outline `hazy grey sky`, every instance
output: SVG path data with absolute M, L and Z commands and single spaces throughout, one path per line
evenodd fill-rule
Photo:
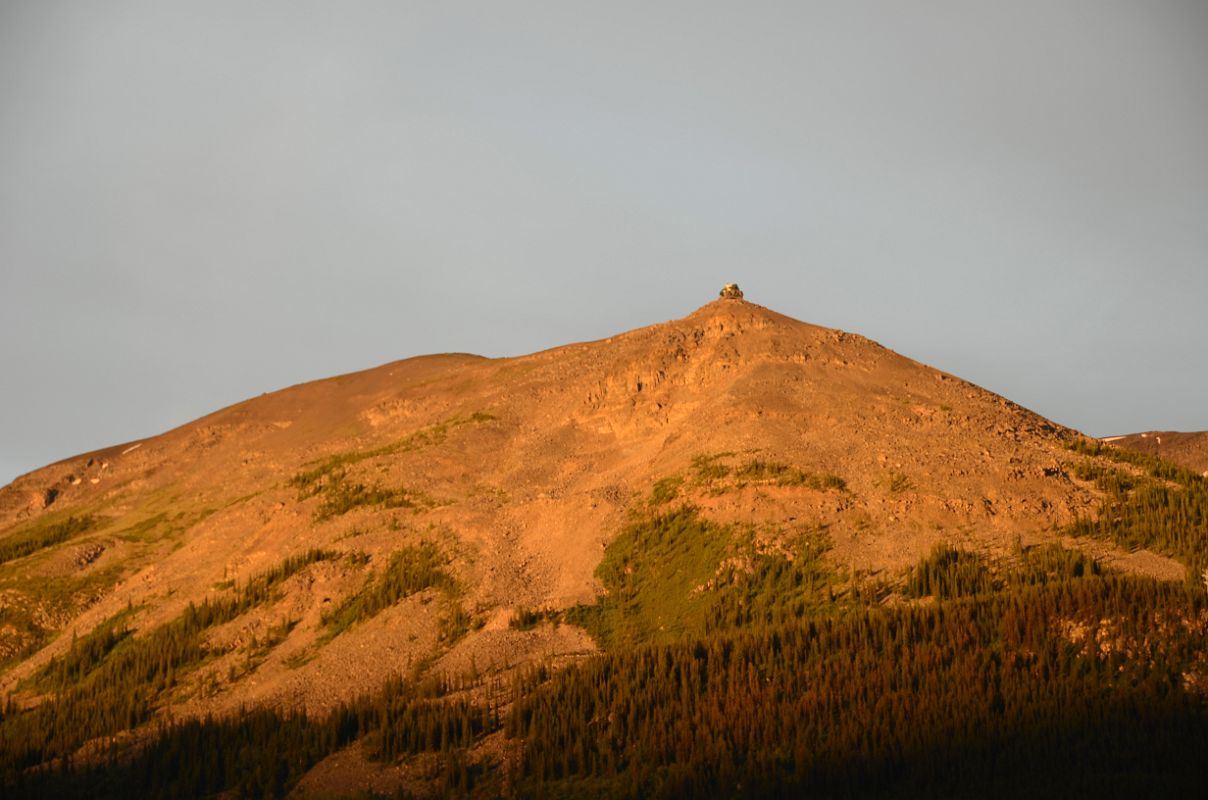
M 63 456 L 156 433 L 262 391 L 428 352 L 517 354 L 677 317 L 712 299 L 723 281 L 739 281 L 750 299 L 807 321 L 862 332 L 903 353 L 965 377 L 1089 434 L 1208 426 L 1208 4 L 1202 0 L 1042 0 L 791 3 L 525 2 L 73 2 L 0 0 L 0 483 Z

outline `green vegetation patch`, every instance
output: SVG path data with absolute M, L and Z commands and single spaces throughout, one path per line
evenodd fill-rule
M 706 483 L 721 480 L 729 476 L 733 471 L 731 467 L 720 462 L 724 459 L 735 456 L 731 451 L 710 455 L 701 454 L 694 457 L 692 463 L 692 468 L 696 483 Z
M 684 478 L 678 475 L 660 479 L 655 483 L 651 493 L 650 505 L 663 505 L 671 502 L 679 496 L 680 490 L 684 482 Z
M 1068 531 L 1075 536 L 1089 536 L 1107 540 L 1131 550 L 1144 548 L 1176 558 L 1188 566 L 1188 580 L 1198 584 L 1208 564 L 1208 479 L 1192 471 L 1151 456 L 1097 443 L 1076 440 L 1068 447 L 1074 452 L 1136 467 L 1143 475 L 1132 475 L 1097 464 L 1082 464 L 1075 467 L 1075 475 L 1085 480 L 1093 480 L 1105 496 L 1096 517 L 1077 520 Z
M 691 483 L 696 486 L 705 487 L 714 495 L 741 489 L 749 485 L 770 485 L 784 487 L 798 487 L 821 491 L 846 491 L 846 481 L 837 475 L 826 473 L 816 473 L 785 463 L 760 459 L 752 459 L 739 463 L 733 463 L 737 456 L 732 451 L 708 455 L 698 455 L 693 458 L 690 470 Z M 661 504 L 673 499 L 683 482 L 680 478 L 672 477 L 656 483 L 651 504 Z
M 362 589 L 350 596 L 329 612 L 323 615 L 323 623 L 327 630 L 325 638 L 333 638 L 358 623 L 371 618 L 404 599 L 427 589 L 438 589 L 450 596 L 456 595 L 456 583 L 447 571 L 448 561 L 435 543 L 425 541 L 415 545 L 406 547 L 392 554 L 390 561 L 381 574 L 369 577 Z M 453 620 L 449 630 L 462 627 L 460 620 Z M 468 620 L 464 625 L 468 629 Z
M 31 710 L 7 713 L 0 720 L 0 773 L 10 779 L 20 770 L 72 753 L 88 740 L 134 728 L 151 718 L 160 695 L 176 686 L 180 677 L 212 655 L 203 640 L 203 633 L 277 597 L 273 587 L 313 563 L 336 556 L 329 551 L 309 550 L 254 578 L 231 596 L 189 605 L 180 616 L 141 637 L 129 635 L 120 616 L 103 623 L 87 636 L 76 639 L 67 654 L 51 661 L 35 679 L 55 692 Z
M 121 579 L 124 568 L 116 563 L 103 568 L 91 569 L 80 574 L 10 578 L 0 584 L 0 669 L 28 657 L 54 638 L 66 622 L 77 615 L 81 609 L 102 595 Z
M 348 476 L 348 467 L 367 460 L 415 450 L 443 443 L 452 431 L 463 426 L 482 423 L 496 419 L 492 415 L 478 412 L 465 417 L 457 417 L 420 430 L 396 442 L 377 448 L 347 452 L 332 456 L 293 476 L 287 484 L 298 490 L 299 500 L 322 495 L 322 501 L 315 515 L 316 521 L 323 521 L 360 507 L 376 507 L 388 509 L 407 509 L 418 511 L 434 507 L 436 503 L 423 492 L 405 487 L 388 487 L 351 480 Z
M 162 512 L 152 515 L 116 532 L 114 536 L 125 541 L 146 544 L 153 544 L 163 541 L 176 538 L 193 526 L 215 513 L 217 509 L 208 508 L 195 511 L 183 511 L 174 513 Z
M 979 554 L 945 544 L 936 545 L 928 556 L 907 570 L 903 596 L 910 598 L 934 597 L 938 600 L 989 594 L 995 592 L 1015 592 L 1031 587 L 1106 575 L 1107 571 L 1095 560 L 1080 551 L 1067 549 L 1056 543 L 1026 547 L 1018 544 L 1010 557 L 991 563 Z
M 81 639 L 73 633 L 71 646 L 66 654 L 53 659 L 33 676 L 32 685 L 40 691 L 60 691 L 83 681 L 120 644 L 133 634 L 134 630 L 127 625 L 135 609 L 129 607 L 96 625 L 90 633 Z
M 705 586 L 716 574 L 731 545 L 732 529 L 705 520 L 694 508 L 684 508 L 629 524 L 608 547 L 596 573 L 606 592 L 593 606 L 580 606 L 568 612 L 566 621 L 584 626 L 605 648 L 650 640 L 669 641 L 703 630 L 707 613 Z
M 830 490 L 846 490 L 846 482 L 840 477 L 830 474 L 819 474 L 808 472 L 796 467 L 782 463 L 757 460 L 752 460 L 744 464 L 736 470 L 735 474 L 740 482 L 765 482 L 780 486 L 800 486 L 821 491 Z
M 9 535 L 0 541 L 0 565 L 67 541 L 95 528 L 97 521 L 93 515 L 70 516 L 56 522 L 44 522 Z
M 829 546 L 821 532 L 799 538 L 791 555 L 759 552 L 753 530 L 718 524 L 703 518 L 695 508 L 687 507 L 630 523 L 607 549 L 596 574 L 606 591 L 593 606 L 580 605 L 565 612 L 564 621 L 583 626 L 606 648 L 649 642 L 672 641 L 728 627 L 772 624 L 831 607 L 841 578 L 823 564 L 821 557 Z
M 485 736 L 503 728 L 503 713 L 497 703 L 476 703 L 450 693 L 480 686 L 480 682 L 427 681 L 415 684 L 394 677 L 378 691 L 357 697 L 322 715 L 300 711 L 284 712 L 266 708 L 248 709 L 226 718 L 205 717 L 167 724 L 120 758 L 63 763 L 59 769 L 30 773 L 5 772 L 0 787 L 5 797 L 108 798 L 146 797 L 167 798 L 228 796 L 284 798 L 308 770 L 325 757 L 359 739 L 371 759 L 390 763 L 416 756 L 424 757 L 424 778 L 441 797 L 501 796 L 501 775 L 495 762 L 470 755 L 470 748 Z M 4 714 L 21 714 L 11 707 Z
M 385 487 L 349 482 L 342 471 L 329 476 L 318 490 L 322 495 L 323 499 L 315 515 L 316 521 L 321 521 L 344 514 L 355 508 L 367 506 L 389 509 L 406 509 L 419 510 L 433 507 L 437 505 L 425 494 L 416 490 L 399 487 Z
M 545 622 L 557 622 L 562 620 L 562 613 L 558 611 L 549 609 L 541 609 L 537 610 L 525 608 L 517 609 L 508 626 L 515 630 L 525 631 L 532 630 Z
M 444 443 L 451 431 L 467 425 L 480 424 L 497 419 L 489 414 L 476 412 L 464 417 L 457 417 L 422 429 L 398 441 L 381 447 L 338 454 L 323 460 L 308 469 L 298 473 L 290 479 L 289 484 L 299 490 L 300 499 L 313 496 L 319 492 L 325 480 L 336 474 L 345 472 L 347 467 L 366 460 L 415 450 Z
M 823 556 L 831 547 L 829 538 L 821 528 L 801 533 L 788 541 L 792 552 L 759 552 L 749 537 L 740 541 L 739 556 L 723 566 L 706 620 L 706 634 L 735 629 L 764 629 L 795 623 L 842 609 L 865 600 L 858 585 L 850 582 L 845 585 L 841 575 L 825 562 Z

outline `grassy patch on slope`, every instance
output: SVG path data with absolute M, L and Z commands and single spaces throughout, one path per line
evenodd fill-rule
M 54 522 L 43 522 L 9 535 L 0 541 L 0 565 L 64 542 L 94 528 L 97 520 L 91 514 L 81 516 L 70 516 L 65 519 Z
M 630 523 L 607 549 L 596 574 L 606 591 L 595 604 L 567 610 L 565 621 L 583 626 L 606 648 L 649 642 L 675 641 L 722 628 L 767 625 L 798 618 L 833 604 L 841 578 L 820 559 L 829 546 L 819 532 L 798 537 L 792 554 L 764 553 L 756 547 L 753 531 L 710 521 L 693 508 L 686 507 Z

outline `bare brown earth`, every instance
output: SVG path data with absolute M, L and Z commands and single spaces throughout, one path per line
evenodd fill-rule
M 0 695 L 68 645 L 70 638 L 132 603 L 141 630 L 169 620 L 192 603 L 315 546 L 366 553 L 367 566 L 326 560 L 289 579 L 283 601 L 230 623 L 211 637 L 230 654 L 203 667 L 169 713 L 179 716 L 261 703 L 319 709 L 379 685 L 391 673 L 428 667 L 453 671 L 506 669 L 526 661 L 577 657 L 595 647 L 579 628 L 550 625 L 522 632 L 506 624 L 516 608 L 564 607 L 596 597 L 594 573 L 604 549 L 662 478 L 691 474 L 693 458 L 704 455 L 733 464 L 758 459 L 845 479 L 846 492 L 774 485 L 687 486 L 686 498 L 715 520 L 754 523 L 770 534 L 802 525 L 826 526 L 836 565 L 891 578 L 943 540 L 991 553 L 1006 552 L 1018 536 L 1025 543 L 1060 539 L 1059 527 L 1098 508 L 1094 487 L 1073 478 L 1068 466 L 1080 458 L 1064 448 L 1077 434 L 976 386 L 893 352 L 861 336 L 806 324 L 743 300 L 718 300 L 681 319 L 599 340 L 501 360 L 456 353 L 414 358 L 257 397 L 155 437 L 71 458 L 23 476 L 0 491 L 0 540 L 49 519 L 92 513 L 102 524 L 84 536 L 0 567 L 0 601 L 45 612 L 65 634 L 0 676 Z M 439 640 L 437 619 L 446 600 L 422 593 L 325 643 L 319 641 L 321 611 L 353 591 L 397 549 L 427 538 L 451 553 L 464 607 L 481 626 L 453 645 Z M 418 509 L 361 507 L 327 519 L 316 518 L 321 497 L 301 498 L 290 477 L 343 454 L 349 480 L 421 493 Z M 1095 545 L 1122 568 L 1177 578 L 1183 568 L 1155 554 L 1123 554 Z M 299 620 L 285 641 L 254 661 L 249 645 L 282 619 Z M 80 588 L 56 605 L 44 597 L 48 579 Z
M 1107 437 L 1101 441 L 1118 446 L 1157 456 L 1208 475 L 1208 431 L 1198 432 L 1152 431 L 1121 436 Z

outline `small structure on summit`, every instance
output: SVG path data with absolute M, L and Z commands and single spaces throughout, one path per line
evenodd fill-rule
M 720 298 L 725 299 L 743 299 L 743 293 L 736 283 L 727 283 L 720 292 Z

